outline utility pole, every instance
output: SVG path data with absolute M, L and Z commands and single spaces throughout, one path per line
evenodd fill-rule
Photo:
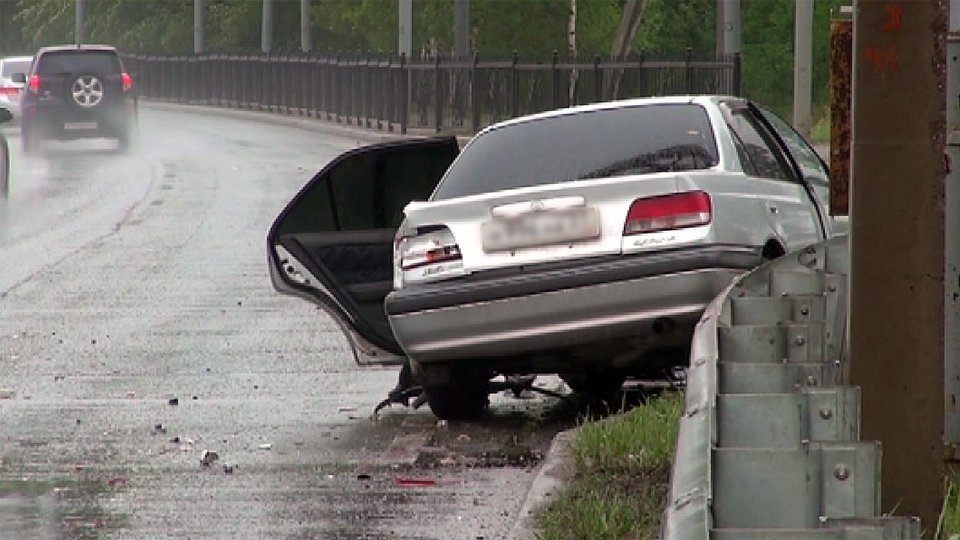
M 312 25 L 310 17 L 310 0 L 300 0 L 300 12 L 301 34 L 301 51 L 306 54 L 312 50 L 312 38 L 311 33 Z
M 399 10 L 398 33 L 399 38 L 398 47 L 398 54 L 404 55 L 405 54 L 408 60 L 412 57 L 412 6 L 413 0 L 399 0 Z
M 262 22 L 261 35 L 261 51 L 265 54 L 269 54 L 272 50 L 273 30 L 274 26 L 273 22 L 273 0 L 262 0 Z
M 902 0 L 859 0 L 855 3 L 853 60 L 854 64 L 851 203 L 849 335 L 852 383 L 861 387 L 862 439 L 881 441 L 883 450 L 883 512 L 920 516 L 924 529 L 934 531 L 942 505 L 944 468 L 944 294 L 945 66 L 946 2 Z
M 205 51 L 205 11 L 204 0 L 194 0 L 194 21 L 194 53 L 201 54 Z
M 454 0 L 455 28 L 454 26 L 455 42 L 455 54 L 458 60 L 463 60 L 470 57 L 470 33 L 471 29 L 470 22 L 470 0 Z
M 811 121 L 812 79 L 811 71 L 812 67 L 812 44 L 814 0 L 796 0 L 795 5 L 794 74 L 793 101 L 793 127 L 801 134 L 806 137 L 810 135 Z
M 85 26 L 84 11 L 85 0 L 75 0 L 75 36 L 77 45 L 84 43 L 85 39 L 84 30 Z

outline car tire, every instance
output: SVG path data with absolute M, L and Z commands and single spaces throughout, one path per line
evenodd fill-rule
M 0 136 L 0 198 L 6 198 L 9 193 L 10 159 L 9 145 L 6 139 Z
M 617 392 L 621 390 L 623 384 L 626 378 L 624 374 L 613 370 L 607 371 L 593 371 L 561 374 L 561 378 L 573 392 L 593 397 L 606 398 L 615 396 Z
M 489 385 L 489 379 L 482 374 L 469 370 L 451 368 L 449 380 L 443 383 L 432 383 L 424 384 L 424 391 L 429 405 L 435 416 L 442 420 L 466 420 L 478 418 L 484 414 L 488 405 Z

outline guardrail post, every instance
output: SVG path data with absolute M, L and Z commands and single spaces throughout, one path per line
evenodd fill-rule
M 518 68 L 519 56 L 518 51 L 514 50 L 512 54 L 510 73 L 510 114 L 512 118 L 519 116 L 519 89 Z
M 434 64 L 435 86 L 434 90 L 435 110 L 435 130 L 438 134 L 442 129 L 443 106 L 442 89 L 442 84 L 440 72 L 441 62 L 441 56 L 438 50 L 436 55 Z
M 601 62 L 601 58 L 599 55 L 595 55 L 594 60 L 594 89 L 595 93 L 594 98 L 595 103 L 603 101 L 603 80 Z
M 471 92 L 470 96 L 471 104 L 471 131 L 475 133 L 479 130 L 481 120 L 482 108 L 481 110 L 482 103 L 481 86 L 479 66 L 479 53 L 474 51 L 473 58 L 471 76 Z
M 684 68 L 685 90 L 686 94 L 693 94 L 692 61 L 692 48 L 688 47 L 685 52 Z
M 733 74 L 732 93 L 737 96 L 741 95 L 741 68 L 742 64 L 740 52 L 735 52 L 733 60 Z

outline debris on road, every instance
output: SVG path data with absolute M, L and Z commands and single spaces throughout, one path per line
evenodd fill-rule
M 399 487 L 427 487 L 434 486 L 438 483 L 434 480 L 430 479 L 409 478 L 403 477 L 397 477 L 395 480 L 395 485 Z
M 263 443 L 265 444 L 260 444 L 259 447 L 260 450 L 271 450 L 272 446 L 270 443 Z
M 357 480 L 362 481 L 367 481 L 371 480 L 371 476 L 368 474 L 363 473 L 357 475 Z
M 14 390 L 4 389 L 0 389 L 0 399 L 11 399 L 15 397 L 16 393 Z
M 471 439 L 469 435 L 465 433 L 464 434 L 460 434 L 457 438 L 458 443 L 459 442 L 469 442 Z
M 126 485 L 129 479 L 122 477 L 115 477 L 107 480 L 107 485 L 113 487 L 121 487 Z
M 126 394 L 126 396 L 128 399 L 132 399 L 136 398 L 136 392 L 132 391 L 128 391 Z
M 200 463 L 203 466 L 208 467 L 219 459 L 219 455 L 214 451 L 204 450 L 201 456 Z
M 176 406 L 179 405 L 179 401 L 178 398 L 174 397 L 175 398 L 170 398 L 168 401 L 168 405 L 172 406 Z
M 353 412 L 357 411 L 357 407 L 343 406 L 338 408 L 338 412 Z
M 234 465 L 225 465 L 223 468 L 224 473 L 227 474 L 233 474 L 238 467 Z
M 167 430 L 166 429 L 162 424 L 159 423 L 154 426 L 154 433 L 166 434 Z

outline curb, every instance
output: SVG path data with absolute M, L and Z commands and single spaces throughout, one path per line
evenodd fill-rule
M 525 497 L 517 518 L 508 537 L 511 540 L 535 540 L 539 538 L 536 526 L 536 513 L 544 504 L 553 499 L 565 485 L 576 469 L 572 446 L 572 442 L 580 428 L 573 428 L 558 433 L 554 438 L 539 470 Z
M 346 125 L 303 114 L 296 111 L 286 113 L 233 108 L 208 105 L 179 103 L 151 100 L 140 98 L 140 104 L 150 109 L 210 115 L 257 121 L 280 126 L 293 127 L 322 133 L 346 139 L 354 139 L 358 145 L 380 143 L 408 139 L 436 137 L 447 135 L 427 130 L 414 129 L 403 135 L 398 133 Z M 471 137 L 456 136 L 461 148 Z

